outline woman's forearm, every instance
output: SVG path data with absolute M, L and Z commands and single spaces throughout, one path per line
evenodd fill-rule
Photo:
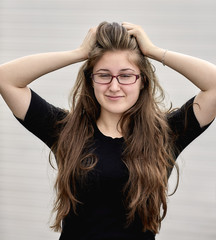
M 169 51 L 155 47 L 155 49 L 151 51 L 151 53 L 148 57 L 161 62 L 167 66 L 178 72 L 183 75 L 188 79 L 201 90 L 203 91 L 207 91 L 212 89 L 216 89 L 216 66 L 213 64 L 204 60 L 190 56 L 178 53 L 171 51 Z
M 0 66 L 0 88 L 4 85 L 9 85 L 20 88 L 26 87 L 29 84 L 36 79 L 48 73 L 59 69 L 68 66 L 68 65 L 82 61 L 86 59 L 86 53 L 80 48 L 72 51 L 56 52 L 42 53 L 40 54 L 32 55 L 20 58 L 4 64 Z
M 194 84 L 203 92 L 207 91 L 211 91 L 213 89 L 216 93 L 216 66 L 206 61 L 193 57 L 174 52 L 165 50 L 154 45 L 145 32 L 142 27 L 131 23 L 124 22 L 122 25 L 127 29 L 129 34 L 135 36 L 141 50 L 143 54 L 150 58 L 161 62 L 176 71 L 183 75 Z

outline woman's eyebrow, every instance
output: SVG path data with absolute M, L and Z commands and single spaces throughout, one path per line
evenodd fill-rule
M 126 68 L 124 69 L 119 70 L 122 71 L 129 71 L 127 70 L 134 71 L 134 72 L 136 71 L 130 68 Z
M 111 72 L 107 69 L 100 69 L 95 72 L 103 71 L 109 72 Z
M 130 70 L 131 71 L 135 72 L 136 71 L 130 68 L 123 68 L 125 69 L 120 69 L 119 72 L 122 72 Z M 100 69 L 95 72 L 103 71 L 110 72 L 110 70 L 108 69 Z

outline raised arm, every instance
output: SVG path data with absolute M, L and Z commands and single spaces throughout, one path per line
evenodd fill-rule
M 128 30 L 129 34 L 135 36 L 140 48 L 144 55 L 148 57 L 161 62 L 165 65 L 169 67 L 183 75 L 201 90 L 199 94 L 196 96 L 195 101 L 194 107 L 194 111 L 197 118 L 201 126 L 208 124 L 216 115 L 216 67 L 215 65 L 201 59 L 186 55 L 171 51 L 166 50 L 158 47 L 153 44 L 144 31 L 142 27 L 129 23 L 123 23 L 123 26 Z
M 43 53 L 24 57 L 20 58 L 4 64 L 0 66 L 0 93 L 9 107 L 16 116 L 21 119 L 24 119 L 28 108 L 30 103 L 31 96 L 29 88 L 27 87 L 31 82 L 40 77 L 48 73 L 78 62 L 88 59 L 88 54 L 91 47 L 95 40 L 96 27 L 89 30 L 89 31 L 80 47 L 72 51 L 56 52 Z

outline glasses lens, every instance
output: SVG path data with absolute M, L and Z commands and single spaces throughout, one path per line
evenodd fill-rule
M 132 84 L 136 82 L 137 78 L 137 76 L 132 74 L 122 74 L 118 76 L 119 82 L 119 83 L 124 84 Z
M 104 74 L 100 73 L 102 74 L 95 74 L 93 75 L 93 79 L 96 83 L 105 84 L 109 83 L 111 81 L 112 77 L 110 74 Z

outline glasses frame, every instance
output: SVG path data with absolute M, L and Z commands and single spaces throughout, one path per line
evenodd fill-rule
M 102 73 L 97 73 L 93 74 L 92 72 L 91 77 L 92 79 L 95 83 L 103 85 L 107 85 L 111 83 L 114 78 L 116 78 L 119 84 L 122 85 L 131 85 L 136 83 L 136 81 L 140 78 L 141 74 L 130 74 L 128 75 L 132 75 L 136 77 L 135 81 L 132 83 L 125 83 L 127 84 L 123 83 L 120 83 L 119 79 L 117 78 L 120 76 L 125 74 L 113 75 L 110 74 L 111 78 L 111 80 L 107 83 L 100 83 L 96 81 L 95 82 L 94 76 L 97 75 L 101 74 Z

